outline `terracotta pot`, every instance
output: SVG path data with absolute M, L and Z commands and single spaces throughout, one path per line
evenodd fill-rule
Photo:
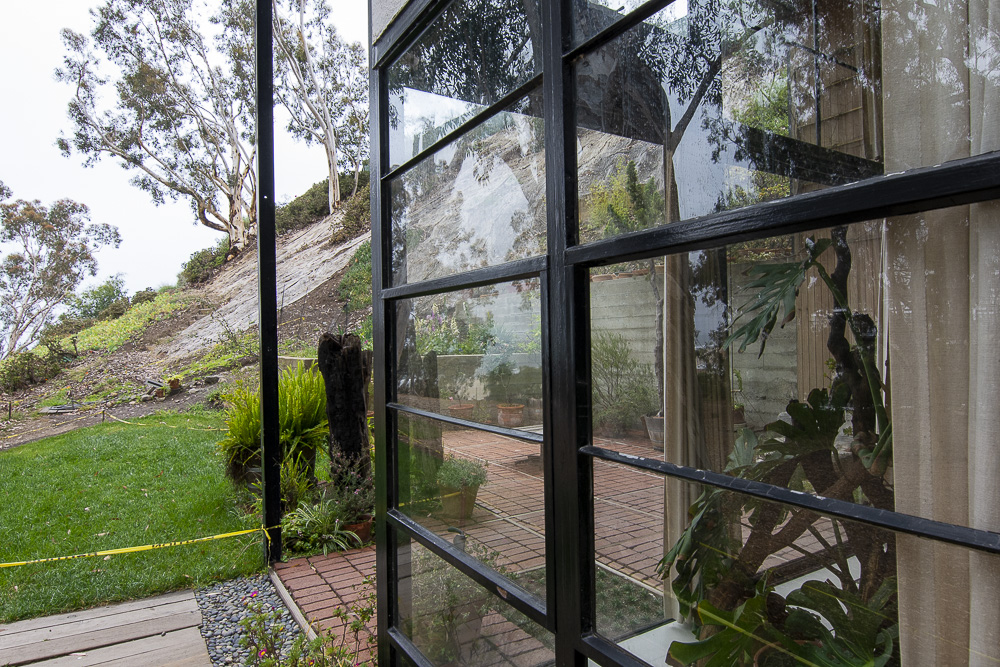
M 497 406 L 498 412 L 498 425 L 505 427 L 512 428 L 521 426 L 523 423 L 523 416 L 524 404 L 500 404 Z
M 643 420 L 646 426 L 648 437 L 657 447 L 663 447 L 664 443 L 664 418 L 659 416 L 644 416 Z
M 610 280 L 614 279 L 615 276 L 611 274 L 600 274 L 598 275 L 592 275 L 590 279 L 592 283 L 593 282 L 598 282 Z
M 448 412 L 451 417 L 468 420 L 472 420 L 473 416 L 473 412 L 475 405 L 471 403 L 460 403 L 456 404 L 448 405 Z
M 373 523 L 373 517 L 369 517 L 360 522 L 345 524 L 344 528 L 356 534 L 362 543 L 367 543 L 371 540 Z
M 442 504 L 441 513 L 442 517 L 464 520 L 471 517 L 474 509 L 479 486 L 470 486 L 458 488 L 440 485 L 439 489 Z

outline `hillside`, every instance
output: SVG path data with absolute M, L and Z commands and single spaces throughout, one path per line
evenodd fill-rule
M 258 315 L 256 251 L 251 250 L 225 264 L 207 283 L 160 295 L 156 314 L 129 331 L 127 340 L 107 344 L 109 324 L 79 333 L 81 354 L 55 377 L 12 394 L 0 394 L 0 450 L 109 419 L 128 419 L 164 409 L 174 409 L 211 399 L 227 381 L 255 374 L 254 338 Z M 329 245 L 332 230 L 342 225 L 342 210 L 331 216 L 278 238 L 279 344 L 288 351 L 313 349 L 321 332 L 352 328 L 363 313 L 355 313 L 351 322 L 346 319 L 337 294 L 341 276 L 357 248 L 371 236 L 368 232 L 338 245 Z M 148 395 L 147 380 L 163 382 L 172 377 L 180 377 L 183 390 L 163 399 Z

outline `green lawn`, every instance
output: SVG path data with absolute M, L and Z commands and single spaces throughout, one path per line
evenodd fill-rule
M 26 445 L 0 454 L 0 563 L 29 560 L 202 537 L 255 527 L 256 520 L 241 517 L 235 510 L 234 491 L 214 450 L 223 418 L 213 413 L 160 414 L 137 421 L 138 425 L 108 423 Z M 0 569 L 0 623 L 116 601 L 139 598 L 262 570 L 260 532 L 245 536 L 157 550 Z

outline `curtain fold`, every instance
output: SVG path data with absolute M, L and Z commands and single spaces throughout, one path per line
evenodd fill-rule
M 887 309 L 891 371 L 895 495 L 897 511 L 987 530 L 1000 531 L 1000 324 L 997 313 L 1000 296 L 1000 206 L 989 203 L 955 207 L 886 221 Z M 882 3 L 885 153 L 887 173 L 938 163 L 1000 148 L 998 22 L 1000 3 L 996 0 L 918 4 L 895 0 Z M 1000 558 L 907 536 L 898 536 L 898 563 L 901 654 L 904 665 L 997 665 L 1000 657 Z

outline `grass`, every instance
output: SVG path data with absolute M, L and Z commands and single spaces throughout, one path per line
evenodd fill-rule
M 236 513 L 233 488 L 225 478 L 215 445 L 221 434 L 222 419 L 217 413 L 162 413 L 136 421 L 136 425 L 108 423 L 22 446 L 0 454 L 0 562 L 30 560 L 209 536 L 254 527 L 256 521 Z M 240 537 L 136 553 L 86 558 L 0 569 L 0 623 L 123 600 L 140 598 L 258 571 L 263 567 L 259 533 Z

